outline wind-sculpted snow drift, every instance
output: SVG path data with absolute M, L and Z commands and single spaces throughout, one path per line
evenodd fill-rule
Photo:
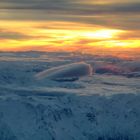
M 74 63 L 65 65 L 52 68 L 48 70 L 46 70 L 35 75 L 36 78 L 39 79 L 44 79 L 46 78 L 57 81 L 73 81 L 77 80 L 81 77 L 86 76 L 91 76 L 93 71 L 91 66 L 89 64 L 82 62 L 78 63 Z

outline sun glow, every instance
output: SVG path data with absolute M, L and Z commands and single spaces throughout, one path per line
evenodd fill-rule
M 109 29 L 101 29 L 103 30 L 99 30 L 92 32 L 87 32 L 83 35 L 85 35 L 85 37 L 89 38 L 102 39 L 110 39 L 114 37 L 118 34 L 124 32 L 120 30 L 115 30 L 111 29 L 113 30 Z

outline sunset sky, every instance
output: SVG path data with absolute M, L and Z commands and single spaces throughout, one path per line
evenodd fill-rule
M 29 50 L 50 51 L 78 51 L 92 53 L 97 53 L 120 52 L 133 52 L 140 53 L 140 0 L 0 0 L 0 51 L 25 51 Z

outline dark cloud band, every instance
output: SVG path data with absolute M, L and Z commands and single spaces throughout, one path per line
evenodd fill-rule
M 110 0 L 110 3 L 104 4 L 97 4 L 96 2 L 90 3 L 83 3 L 83 0 L 23 0 L 1 0 L 0 3 L 0 19 L 3 20 L 3 19 L 10 20 L 43 20 L 62 21 L 81 22 L 85 23 L 92 24 L 107 26 L 116 28 L 127 29 L 135 29 L 139 28 L 140 29 L 139 25 L 140 21 L 140 2 L 137 0 L 125 2 L 123 3 L 119 0 L 118 1 L 114 0 Z M 104 2 L 104 0 L 101 1 Z

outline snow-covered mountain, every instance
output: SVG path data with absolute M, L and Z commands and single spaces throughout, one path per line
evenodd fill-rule
M 109 57 L 104 59 L 98 56 L 91 56 L 78 54 L 62 53 L 49 53 L 35 52 L 13 53 L 0 53 L 0 140 L 140 140 L 140 80 L 138 75 L 139 71 L 139 60 L 121 60 L 118 58 Z M 94 75 L 89 77 L 88 75 L 84 77 L 80 77 L 79 80 L 73 81 L 65 81 L 61 82 L 45 78 L 39 80 L 34 77 L 39 73 L 52 68 L 55 72 L 59 67 L 61 69 L 60 73 L 65 72 L 65 66 L 71 64 L 78 64 L 82 61 L 90 65 L 93 69 Z M 130 74 L 134 74 L 136 76 L 127 76 Z M 77 72 L 80 72 L 79 66 Z M 71 72 L 73 72 L 73 67 Z

